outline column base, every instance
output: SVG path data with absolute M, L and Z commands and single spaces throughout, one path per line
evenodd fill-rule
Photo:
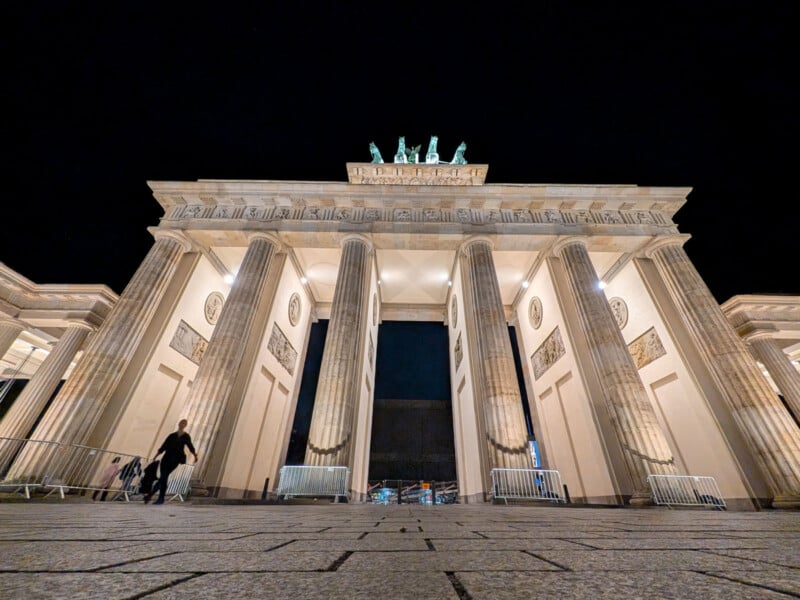
M 635 492 L 628 500 L 627 504 L 633 507 L 639 508 L 642 507 L 649 507 L 654 505 L 651 495 L 647 492 Z
M 771 504 L 772 508 L 779 509 L 800 509 L 800 495 L 796 495 L 783 495 L 774 497 Z
M 208 488 L 203 482 L 199 480 L 195 481 L 194 480 L 190 482 L 190 497 L 207 497 L 211 494 Z

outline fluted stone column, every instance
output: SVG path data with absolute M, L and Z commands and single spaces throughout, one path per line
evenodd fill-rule
M 598 286 L 599 279 L 590 260 L 585 241 L 580 238 L 569 238 L 556 244 L 554 251 L 562 260 L 576 304 L 581 326 L 586 336 L 592 361 L 599 377 L 614 428 L 623 450 L 623 455 L 632 480 L 633 488 L 632 504 L 648 503 L 650 496 L 646 480 L 649 474 L 675 474 L 674 458 L 635 364 L 604 293 Z
M 756 358 L 762 362 L 780 391 L 795 418 L 800 422 L 800 374 L 778 344 L 768 335 L 751 335 L 746 340 Z
M 206 459 L 213 450 L 222 415 L 226 407 L 243 358 L 245 348 L 272 259 L 281 244 L 276 238 L 267 233 L 253 233 L 238 273 L 223 307 L 199 366 L 188 395 L 183 413 L 189 424 L 187 428 L 200 457 L 192 477 L 197 481 L 203 481 L 209 463 Z
M 659 240 L 648 248 L 645 255 L 653 260 L 679 309 L 701 352 L 705 357 L 726 397 L 734 417 L 740 427 L 764 473 L 768 485 L 774 496 L 773 507 L 800 507 L 800 430 L 761 372 L 743 342 L 732 327 L 682 247 L 687 236 L 670 236 Z
M 178 232 L 155 229 L 154 234 L 156 241 L 99 330 L 91 339 L 81 358 L 32 434 L 31 438 L 66 443 L 85 443 L 113 394 L 170 282 L 181 257 L 191 247 L 189 241 Z M 36 475 L 43 459 L 37 452 L 29 451 L 12 465 L 10 474 L 22 478 Z
M 25 328 L 25 324 L 12 318 L 0 317 L 0 359 L 2 359 Z
M 304 464 L 318 466 L 349 466 L 353 446 L 354 420 L 355 407 L 359 397 L 360 379 L 357 370 L 360 364 L 360 351 L 366 331 L 367 305 L 369 290 L 370 257 L 372 252 L 371 242 L 362 236 L 354 235 L 345 238 L 342 242 L 343 250 L 331 309 L 331 313 L 316 392 Z
M 77 324 L 69 326 L 28 382 L 0 423 L 0 437 L 25 438 L 44 409 L 71 362 L 82 346 L 91 329 L 88 325 Z M 13 452 L 6 457 L 0 447 L 0 472 L 4 469 L 7 462 L 13 458 Z
M 483 399 L 490 468 L 532 468 L 523 408 L 507 324 L 492 254 L 492 244 L 488 239 L 476 238 L 465 243 L 462 249 L 466 268 L 464 274 L 465 284 L 470 287 L 473 306 L 472 322 L 475 328 L 477 344 L 477 354 L 475 364 L 481 369 L 483 388 L 480 395 Z

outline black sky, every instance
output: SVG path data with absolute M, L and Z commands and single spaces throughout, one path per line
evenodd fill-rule
M 426 144 L 430 135 L 439 135 L 439 151 L 447 158 L 463 139 L 469 162 L 490 164 L 486 183 L 607 183 L 693 187 L 687 203 L 674 219 L 693 238 L 685 248 L 718 301 L 746 293 L 800 293 L 797 223 L 800 211 L 794 180 L 798 155 L 797 16 L 793 3 L 747 2 L 660 3 L 647 9 L 602 5 L 590 10 L 570 8 L 559 2 L 533 2 L 512 9 L 503 4 L 482 2 L 478 10 L 461 3 L 328 3 L 291 2 L 242 11 L 224 4 L 205 14 L 195 7 L 182 11 L 148 3 L 14 5 L 3 9 L 2 133 L 5 171 L 0 261 L 37 283 L 104 283 L 120 293 L 153 242 L 146 230 L 162 215 L 145 182 L 221 178 L 346 181 L 345 162 L 369 160 L 368 142 L 373 141 L 390 157 L 400 134 L 413 144 Z

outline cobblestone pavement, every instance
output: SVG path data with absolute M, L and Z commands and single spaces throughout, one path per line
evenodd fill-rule
M 158 506 L 119 502 L 42 503 L 0 502 L 0 598 L 142 598 L 155 599 L 192 598 L 413 599 L 622 598 L 800 598 L 800 512 L 770 511 L 743 513 L 690 510 L 577 508 L 545 506 L 457 505 L 444 506 L 344 504 L 268 505 L 245 506 L 173 504 Z

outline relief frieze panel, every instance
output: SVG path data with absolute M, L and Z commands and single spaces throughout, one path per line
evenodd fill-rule
M 176 206 L 170 216 L 174 219 L 242 219 L 267 221 L 286 220 L 369 222 L 459 223 L 466 224 L 503 224 L 508 223 L 630 225 L 671 226 L 673 222 L 661 212 L 653 210 L 619 210 L 561 209 L 550 208 L 533 210 L 523 209 L 442 208 L 436 207 L 421 208 L 405 207 L 382 208 L 378 207 L 259 206 L 203 205 L 192 204 Z
M 199 365 L 201 359 L 208 346 L 208 341 L 199 333 L 189 325 L 185 321 L 181 320 L 169 344 L 169 346 L 194 363 Z
M 274 323 L 268 344 L 268 350 L 276 359 L 289 373 L 293 375 L 297 358 L 297 352 L 276 322 Z
M 628 344 L 628 347 L 638 370 L 650 363 L 666 354 L 666 350 L 653 326 L 644 333 Z
M 553 331 L 534 352 L 531 357 L 534 374 L 536 381 L 565 354 L 565 348 L 558 326 Z

